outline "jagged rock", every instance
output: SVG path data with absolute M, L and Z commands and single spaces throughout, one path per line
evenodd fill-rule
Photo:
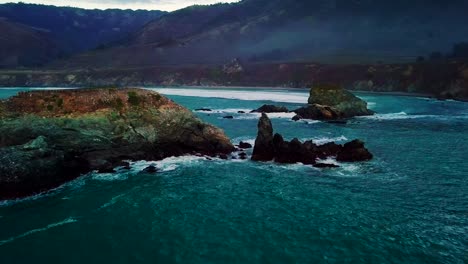
M 363 161 L 371 159 L 372 157 L 368 150 L 364 148 L 364 143 L 358 140 L 353 141 L 348 143 L 344 146 L 331 142 L 320 146 L 315 144 L 310 140 L 303 143 L 296 138 L 289 142 L 284 140 L 280 134 L 273 135 L 273 130 L 271 122 L 267 115 L 264 112 L 258 123 L 258 134 L 255 143 L 252 160 L 257 161 L 269 161 L 273 160 L 276 162 L 290 164 L 299 162 L 308 165 L 315 165 L 317 159 L 324 159 L 330 157 L 338 157 L 337 160 L 342 161 Z
M 347 162 L 351 162 L 366 161 L 370 160 L 374 157 L 373 156 L 365 147 L 363 142 L 359 140 L 355 140 L 345 144 L 341 152 L 338 153 L 337 158 L 338 161 Z
M 81 90 L 39 91 L 21 93 L 4 101 L 0 101 L 0 199 L 21 197 L 53 188 L 86 172 L 97 170 L 103 172 L 110 172 L 121 164 L 122 160 L 157 160 L 172 156 L 197 153 L 212 156 L 231 153 L 235 148 L 220 129 L 202 122 L 192 112 L 155 92 L 139 89 L 79 89 Z
M 257 161 L 271 161 L 274 157 L 273 134 L 273 129 L 271 121 L 265 113 L 263 113 L 258 123 L 258 132 L 254 147 L 252 156 L 252 160 Z
M 249 143 L 241 141 L 239 144 L 239 148 L 244 149 L 248 149 L 252 148 L 252 145 Z
M 289 112 L 289 110 L 285 107 L 281 106 L 269 105 L 264 105 L 259 108 L 255 110 L 251 111 L 251 113 L 274 113 L 285 112 Z
M 300 115 L 296 115 L 291 119 L 294 121 L 298 121 L 304 118 Z
M 228 158 L 229 157 L 225 154 L 220 154 L 219 157 L 220 159 L 227 160 Z
M 155 165 L 151 165 L 149 166 L 144 169 L 143 169 L 142 173 L 153 174 L 157 172 L 158 170 L 156 166 Z
M 334 120 L 339 119 L 344 117 L 343 113 L 332 107 L 316 104 L 311 104 L 313 105 L 308 105 L 295 110 L 294 111 L 297 115 L 301 117 L 306 119 L 321 120 Z
M 350 92 L 344 89 L 337 85 L 323 84 L 314 86 L 310 91 L 310 95 L 308 100 L 308 104 L 313 105 L 320 105 L 329 107 L 333 110 L 337 112 L 338 116 L 345 117 L 351 117 L 358 116 L 371 115 L 374 113 L 367 108 L 367 102 L 359 98 Z

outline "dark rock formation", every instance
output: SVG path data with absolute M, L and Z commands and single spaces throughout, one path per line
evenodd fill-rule
M 0 101 L 0 199 L 16 198 L 48 190 L 89 171 L 109 172 L 121 165 L 123 160 L 157 160 L 172 156 L 199 153 L 203 155 L 214 156 L 231 153 L 235 148 L 220 129 L 204 123 L 191 112 L 157 93 L 139 89 L 82 89 L 59 91 L 39 91 L 22 93 L 5 101 Z
M 298 121 L 304 118 L 300 115 L 296 115 L 291 119 L 294 121 Z
M 225 116 L 222 118 L 227 119 L 234 119 L 234 117 L 232 116 Z
M 308 100 L 308 104 L 313 105 L 319 105 L 329 107 L 329 109 L 324 108 L 332 115 L 336 114 L 338 118 L 339 117 L 351 117 L 358 116 L 371 115 L 374 113 L 367 108 L 367 102 L 357 97 L 350 92 L 344 89 L 337 85 L 328 85 L 327 84 L 314 86 L 310 91 L 310 95 Z
M 338 161 L 349 162 L 353 162 L 370 160 L 374 157 L 373 156 L 365 147 L 363 142 L 359 140 L 355 140 L 353 141 L 345 144 L 342 150 L 338 153 L 337 158 Z
M 321 120 L 334 120 L 339 119 L 344 117 L 344 114 L 332 107 L 316 104 L 312 104 L 314 105 L 308 105 L 295 110 L 294 111 L 296 114 L 302 118 L 306 119 Z
M 245 114 L 247 112 L 243 111 L 239 111 L 236 113 L 241 114 Z
M 242 160 L 248 159 L 247 158 L 247 154 L 244 152 L 243 152 L 239 154 L 239 158 Z
M 334 164 L 322 163 L 317 163 L 313 165 L 313 167 L 318 168 L 339 168 L 339 166 Z
M 156 166 L 155 165 L 151 165 L 149 166 L 144 169 L 143 169 L 142 173 L 151 174 L 153 174 L 157 172 L 158 170 Z
M 271 121 L 265 113 L 263 113 L 258 123 L 258 132 L 252 156 L 252 160 L 259 161 L 269 161 L 273 159 L 275 154 L 274 150 L 273 141 L 273 129 Z
M 195 111 L 207 112 L 211 112 L 212 110 L 213 109 L 205 108 L 197 108 L 199 109 L 195 109 Z
M 269 105 L 264 105 L 259 108 L 255 110 L 251 111 L 251 113 L 274 113 L 289 112 L 289 110 L 285 107 L 281 106 Z
M 248 149 L 252 148 L 252 145 L 249 143 L 241 141 L 239 144 L 239 148 L 244 149 Z
M 324 159 L 328 157 L 337 157 L 337 161 L 351 162 L 364 161 L 372 159 L 372 154 L 364 147 L 364 143 L 358 140 L 353 141 L 348 143 L 343 146 L 332 142 L 320 146 L 315 144 L 311 141 L 301 142 L 296 138 L 291 141 L 285 141 L 281 135 L 277 134 L 273 135 L 273 130 L 271 122 L 264 112 L 258 123 L 258 135 L 255 144 L 252 160 L 257 161 L 273 161 L 280 163 L 292 164 L 298 162 L 309 165 L 316 165 L 318 159 Z M 317 166 L 321 167 L 326 166 L 323 164 Z M 329 167 L 333 165 L 326 165 Z

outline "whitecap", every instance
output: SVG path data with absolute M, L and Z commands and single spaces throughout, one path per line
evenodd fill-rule
M 281 112 L 279 113 L 267 113 L 268 117 L 271 119 L 292 119 L 296 114 L 292 112 Z M 249 114 L 245 114 L 238 116 L 235 117 L 236 119 L 247 120 L 259 119 L 260 118 L 262 114 L 260 113 L 247 113 Z
M 118 200 L 119 199 L 125 195 L 123 194 L 121 194 L 111 198 L 110 201 L 102 205 L 99 209 L 103 209 L 110 206 L 114 205 Z
M 125 180 L 129 177 L 126 174 L 122 173 L 96 173 L 92 175 L 92 179 L 94 180 L 101 181 L 114 181 L 121 180 Z
M 138 161 L 130 163 L 131 171 L 138 172 L 142 171 L 149 166 L 153 165 L 161 172 L 166 172 L 176 170 L 181 164 L 188 165 L 200 162 L 206 160 L 206 157 L 194 156 L 181 156 L 179 157 L 171 157 L 158 161 Z
M 244 90 L 212 89 L 196 89 L 192 88 L 188 89 L 176 88 L 148 88 L 146 89 L 154 90 L 162 94 L 167 95 L 188 96 L 210 98 L 216 98 L 233 99 L 249 101 L 273 101 L 278 102 L 301 103 L 301 104 L 307 102 L 309 96 L 308 91 L 300 92 L 293 92 L 282 90 L 278 90 L 262 91 L 254 90 L 250 91 Z
M 381 120 L 391 120 L 408 119 L 412 119 L 425 118 L 438 117 L 435 115 L 410 115 L 405 112 L 399 112 L 395 113 L 377 114 L 369 116 L 364 116 L 356 117 L 362 119 Z
M 319 159 L 318 162 L 321 163 L 328 164 L 332 164 L 340 167 L 338 168 L 337 168 L 333 171 L 337 174 L 341 176 L 348 176 L 346 177 L 355 176 L 359 176 L 355 173 L 359 171 L 360 168 L 358 164 L 352 163 L 345 163 L 339 162 L 333 157 L 329 157 L 325 159 Z
M 194 112 L 212 114 L 236 114 L 241 111 L 247 114 L 247 113 L 251 113 L 249 112 L 253 110 L 252 109 L 234 108 L 229 108 L 225 109 L 211 109 L 211 111 L 195 110 L 194 111 Z
M 315 144 L 319 145 L 323 145 L 332 142 L 341 142 L 346 141 L 349 139 L 344 136 L 342 135 L 343 136 L 335 137 L 316 137 L 312 138 L 312 140 Z M 303 139 L 303 141 L 309 140 L 311 139 Z
M 41 228 L 34 229 L 26 232 L 22 234 L 9 238 L 5 240 L 0 241 L 0 246 L 28 236 L 33 234 L 49 230 L 49 229 L 77 222 L 79 220 L 77 220 L 73 218 L 68 218 L 64 220 L 62 220 L 62 221 L 50 224 L 45 227 Z

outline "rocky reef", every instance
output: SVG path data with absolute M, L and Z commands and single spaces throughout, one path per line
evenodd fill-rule
M 271 121 L 264 112 L 258 123 L 258 133 L 253 151 L 252 160 L 257 161 L 274 161 L 280 163 L 290 164 L 299 162 L 308 165 L 313 165 L 319 167 L 335 167 L 331 164 L 323 164 L 318 162 L 319 159 L 325 159 L 328 157 L 336 157 L 337 161 L 348 162 L 357 162 L 370 160 L 374 157 L 365 147 L 363 142 L 359 140 L 355 140 L 345 144 L 341 145 L 332 142 L 324 145 L 317 145 L 310 140 L 305 142 L 301 142 L 296 138 L 291 141 L 285 141 L 280 134 L 273 134 L 273 127 Z
M 155 92 L 139 89 L 81 89 L 72 90 L 23 92 L 5 101 L 0 101 L 0 199 L 17 198 L 48 190 L 55 187 L 84 173 L 96 170 L 103 172 L 111 171 L 125 160 L 157 160 L 172 156 L 188 154 L 199 154 L 213 156 L 232 152 L 234 147 L 223 131 L 198 119 L 192 112 Z
M 274 113 L 289 112 L 288 108 L 287 108 L 283 106 L 278 106 L 266 104 L 255 110 L 251 111 L 251 113 Z
M 297 109 L 294 112 L 299 116 L 295 119 L 305 118 L 307 119 L 326 120 L 334 120 L 344 118 L 348 118 L 356 116 L 362 116 L 375 114 L 367 108 L 367 102 L 359 98 L 338 85 L 323 84 L 314 86 L 310 91 L 310 95 L 308 101 L 308 105 L 304 107 Z

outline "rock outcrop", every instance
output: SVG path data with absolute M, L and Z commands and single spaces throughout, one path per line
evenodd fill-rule
M 22 93 L 5 101 L 0 101 L 0 199 L 20 197 L 48 190 L 91 170 L 110 171 L 124 160 L 157 160 L 172 156 L 188 154 L 200 154 L 213 156 L 232 152 L 234 148 L 230 141 L 220 129 L 204 123 L 190 111 L 155 92 L 139 89 L 80 89 L 82 90 L 41 91 Z
M 310 90 L 310 95 L 308 101 L 309 105 L 321 105 L 330 107 L 337 110 L 344 117 L 349 117 L 369 115 L 374 113 L 367 108 L 367 102 L 359 98 L 350 92 L 337 85 L 328 85 L 324 84 L 315 86 Z
M 316 145 L 310 140 L 303 143 L 296 138 L 291 141 L 285 141 L 280 134 L 273 134 L 273 128 L 270 120 L 267 115 L 263 113 L 258 124 L 258 135 L 256 139 L 253 153 L 252 160 L 257 161 L 274 161 L 280 163 L 290 164 L 299 162 L 308 165 L 316 165 L 318 159 L 324 159 L 328 157 L 337 157 L 337 161 L 350 162 L 367 161 L 373 158 L 372 154 L 364 147 L 364 143 L 358 140 L 347 143 L 343 146 L 332 142 L 322 145 Z M 324 167 L 319 164 L 318 167 Z
M 289 112 L 289 110 L 285 107 L 283 106 L 267 105 L 266 104 L 255 110 L 251 111 L 253 113 L 276 113 Z
M 295 121 L 302 119 L 327 120 L 335 120 L 340 119 L 344 117 L 343 113 L 338 110 L 335 108 L 328 106 L 316 104 L 312 104 L 314 105 L 308 105 L 295 110 L 294 112 L 298 115 L 292 118 Z
M 252 156 L 252 160 L 259 161 L 269 161 L 273 159 L 275 153 L 273 143 L 273 127 L 271 121 L 265 113 L 263 113 L 258 123 L 258 133 L 256 138 L 253 152 Z

